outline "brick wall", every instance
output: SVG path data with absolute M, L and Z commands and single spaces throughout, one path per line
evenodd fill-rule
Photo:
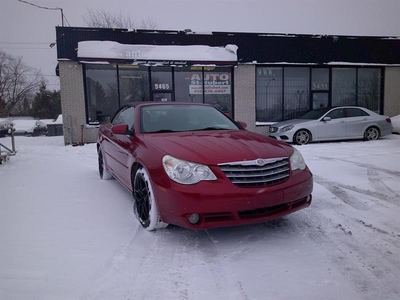
M 256 103 L 256 77 L 255 65 L 240 65 L 234 69 L 234 100 L 235 120 L 247 122 L 247 130 L 267 135 L 268 131 L 268 126 L 256 126 L 256 117 L 255 119 L 256 109 L 255 105 Z
M 84 142 L 87 143 L 95 142 L 97 137 L 98 128 L 94 127 L 90 127 L 86 125 L 86 117 L 84 93 L 84 86 L 82 65 L 76 62 L 70 61 L 59 61 L 60 82 L 61 96 L 61 102 L 63 118 L 63 123 L 64 141 L 65 145 L 72 144 L 80 143 L 81 139 L 81 128 L 83 125 L 84 133 Z
M 384 98 L 384 114 L 391 117 L 400 114 L 400 67 L 386 67 L 385 70 Z

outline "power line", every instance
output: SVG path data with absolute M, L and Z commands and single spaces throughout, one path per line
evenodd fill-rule
M 5 49 L 18 49 L 24 50 L 26 49 L 33 50 L 37 49 L 35 50 L 52 50 L 52 48 L 40 48 L 24 47 L 6 47 L 0 46 L 0 48 Z
M 54 10 L 60 10 L 61 13 L 62 25 L 64 28 L 64 18 L 66 19 L 63 13 L 63 9 L 59 7 L 53 7 L 55 8 L 50 7 L 46 7 L 42 6 L 22 0 L 18 0 L 19 2 L 27 4 L 41 9 Z M 68 20 L 67 23 L 69 24 Z
M 49 42 L 11 42 L 5 41 L 7 42 L 1 41 L 0 40 L 0 44 L 49 44 Z
M 45 74 L 47 75 L 42 75 L 40 76 L 51 77 L 59 77 L 57 75 L 53 75 Z M 38 74 L 36 74 L 25 74 L 23 75 L 34 76 Z

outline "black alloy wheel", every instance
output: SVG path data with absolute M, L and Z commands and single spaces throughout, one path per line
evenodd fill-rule
M 151 210 L 150 201 L 150 191 L 146 181 L 142 173 L 138 173 L 135 177 L 134 182 L 134 196 L 136 211 L 140 222 L 143 227 L 148 227 L 150 223 L 150 208 Z
M 101 149 L 99 149 L 98 152 L 98 165 L 100 178 L 103 179 L 104 175 L 104 161 Z

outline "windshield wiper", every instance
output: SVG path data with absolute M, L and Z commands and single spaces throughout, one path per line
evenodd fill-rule
M 213 127 L 209 126 L 211 127 L 207 127 L 199 129 L 195 129 L 195 131 L 203 131 L 218 130 L 226 130 L 226 128 L 217 127 Z
M 163 133 L 172 132 L 176 132 L 174 130 L 168 129 L 163 129 L 161 130 L 149 132 L 147 133 Z

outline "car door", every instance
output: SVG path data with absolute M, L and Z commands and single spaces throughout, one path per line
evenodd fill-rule
M 130 158 L 130 150 L 132 146 L 132 137 L 128 134 L 117 134 L 111 132 L 109 137 L 110 141 L 109 152 L 109 158 L 108 163 L 112 170 L 114 174 L 121 183 L 128 187 L 130 186 L 129 166 Z M 134 116 L 134 107 L 130 106 L 124 107 L 117 113 L 112 122 L 112 126 L 126 124 L 128 129 L 133 132 Z
M 371 118 L 369 114 L 363 110 L 359 108 L 347 108 L 345 109 L 346 121 L 346 137 L 349 138 L 360 138 L 364 136 L 364 132 L 366 128 L 367 128 Z
M 319 140 L 339 139 L 345 137 L 345 131 L 346 125 L 345 121 L 344 108 L 337 108 L 330 111 L 323 117 L 319 123 L 318 129 L 319 135 Z M 325 119 L 327 116 L 330 120 Z

